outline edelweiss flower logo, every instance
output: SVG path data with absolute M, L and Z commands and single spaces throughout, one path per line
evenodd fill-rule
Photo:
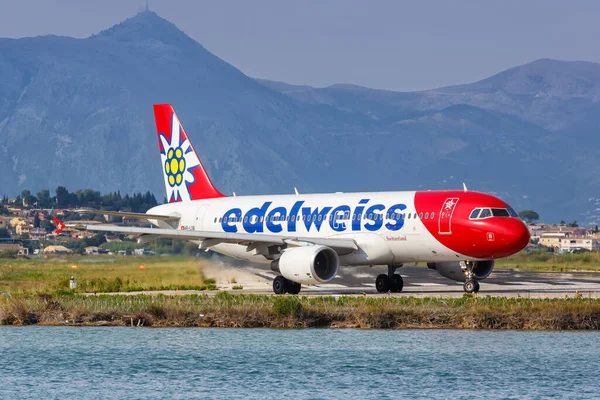
M 180 185 L 183 179 L 183 173 L 184 173 L 186 164 L 181 147 L 177 147 L 176 149 L 170 148 L 167 153 L 167 159 L 165 163 L 165 171 L 168 177 L 168 182 L 171 187 L 173 187 L 176 185 Z
M 173 112 L 171 127 L 171 135 L 170 142 L 162 132 L 159 137 L 162 145 L 161 155 L 169 202 L 175 202 L 192 199 L 187 186 L 194 183 L 195 177 L 192 170 L 200 165 L 199 161 L 193 150 L 189 141 L 182 130 L 181 125 L 175 114 Z

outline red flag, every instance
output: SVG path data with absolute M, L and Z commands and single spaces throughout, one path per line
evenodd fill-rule
M 65 224 L 61 222 L 61 221 L 56 218 L 54 218 L 54 223 L 55 223 L 57 228 L 56 229 L 56 234 L 59 235 L 65 227 Z
M 439 230 L 439 234 L 452 234 L 451 227 L 451 221 L 452 215 L 459 200 L 459 198 L 447 198 L 441 208 L 438 221 Z

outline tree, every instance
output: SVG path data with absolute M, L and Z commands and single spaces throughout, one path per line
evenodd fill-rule
M 92 238 L 84 239 L 84 241 L 85 247 L 90 246 L 95 246 L 97 247 L 107 242 L 104 234 L 102 233 L 98 233 Z
M 579 226 L 577 222 L 578 221 L 574 221 L 570 223 L 566 226 L 571 227 L 577 227 Z
M 31 194 L 32 193 L 28 190 L 24 190 L 21 194 L 23 205 L 25 207 L 29 207 L 33 206 L 36 201 L 37 203 L 37 198 Z
M 44 220 L 40 222 L 40 227 L 43 228 L 46 232 L 50 233 L 51 232 L 55 229 L 55 225 L 49 221 L 48 220 Z
M 519 211 L 518 215 L 520 218 L 528 222 L 529 223 L 539 220 L 539 214 L 536 212 L 532 210 L 524 210 L 520 212 Z
M 61 186 L 59 186 L 56 190 L 56 202 L 58 206 L 58 207 L 63 208 L 67 207 L 69 203 L 69 197 L 70 195 L 68 191 L 65 187 Z
M 599 232 L 599 228 L 598 225 L 596 225 L 594 231 L 594 233 L 598 233 Z
M 39 213 L 36 212 L 35 217 L 34 215 L 33 227 L 35 228 L 39 228 L 40 226 L 40 222 Z
M 52 205 L 52 199 L 51 199 L 49 190 L 41 190 L 41 191 L 37 193 L 38 205 L 41 208 L 50 208 Z
M 10 234 L 7 229 L 3 228 L 1 229 L 0 230 L 0 238 L 10 238 Z

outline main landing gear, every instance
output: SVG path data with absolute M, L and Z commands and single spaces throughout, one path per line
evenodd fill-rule
M 479 282 L 475 279 L 473 269 L 476 264 L 470 261 L 466 261 L 463 268 L 466 278 L 463 288 L 466 293 L 476 293 L 480 290 L 480 286 Z
M 400 274 L 395 274 L 396 269 L 400 268 L 402 264 L 398 265 L 388 265 L 388 274 L 381 274 L 377 276 L 375 284 L 376 288 L 379 293 L 384 293 L 388 292 L 397 293 L 401 292 L 403 288 L 403 279 Z
M 298 294 L 301 290 L 301 284 L 291 281 L 287 279 L 282 276 L 277 276 L 273 281 L 273 290 L 275 294 L 283 294 L 287 293 L 292 294 Z

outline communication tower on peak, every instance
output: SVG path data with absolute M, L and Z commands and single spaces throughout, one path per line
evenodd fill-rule
M 140 6 L 138 9 L 138 14 L 145 13 L 143 12 L 148 12 L 150 11 L 149 6 L 149 0 L 146 0 L 145 3 L 145 8 L 144 6 Z

